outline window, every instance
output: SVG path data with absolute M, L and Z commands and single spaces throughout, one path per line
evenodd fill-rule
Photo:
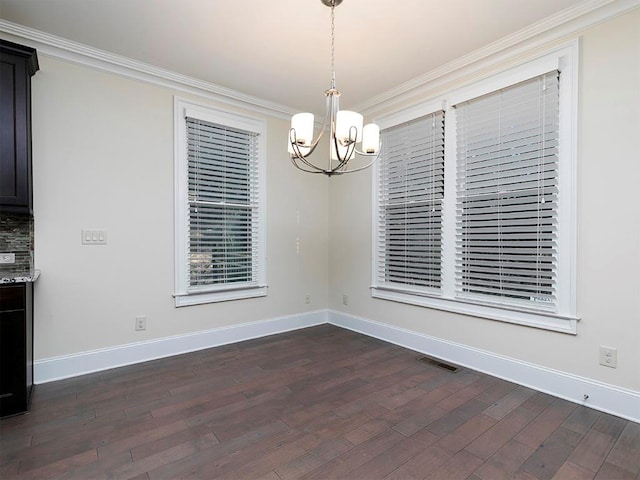
M 553 71 L 515 85 L 457 105 L 457 174 L 456 297 L 528 307 L 533 303 L 537 309 L 552 310 L 556 299 L 558 192 L 558 160 L 559 108 L 558 71 Z
M 179 100 L 175 100 L 176 146 L 175 163 L 176 173 L 176 306 L 262 296 L 266 294 L 264 278 L 264 197 L 263 176 L 265 127 L 262 121 L 220 111 Z
M 378 176 L 380 224 L 377 246 L 379 259 L 378 284 L 390 289 L 397 285 L 401 288 L 410 288 L 416 291 L 432 291 L 441 289 L 441 243 L 442 203 L 444 191 L 444 112 L 440 111 L 388 129 L 383 134 L 383 162 Z
M 527 64 L 455 91 L 447 95 L 380 121 L 384 143 L 381 160 L 376 168 L 373 296 L 476 316 L 571 333 L 576 330 L 575 293 L 575 91 L 574 80 L 576 45 L 571 45 Z M 434 106 L 449 105 L 444 112 Z

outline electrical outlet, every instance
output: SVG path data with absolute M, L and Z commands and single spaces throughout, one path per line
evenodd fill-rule
M 311 295 L 309 294 L 305 294 L 305 304 L 310 304 L 311 302 Z
M 617 368 L 617 349 L 612 347 L 600 346 L 599 353 L 599 363 L 604 366 L 612 368 Z
M 345 306 L 349 304 L 349 296 L 347 294 L 343 294 L 342 297 L 342 302 Z
M 0 253 L 0 264 L 14 264 L 15 262 L 15 253 Z
M 147 317 L 145 316 L 137 316 L 135 320 L 135 330 L 138 331 L 142 331 L 146 330 L 146 325 Z

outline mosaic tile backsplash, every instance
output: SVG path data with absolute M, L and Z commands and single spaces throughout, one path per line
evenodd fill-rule
M 4 213 L 0 213 L 0 253 L 15 253 L 15 264 L 0 264 L 0 276 L 17 275 L 27 274 L 33 271 L 33 252 L 34 238 L 33 217 L 24 215 L 16 215 Z

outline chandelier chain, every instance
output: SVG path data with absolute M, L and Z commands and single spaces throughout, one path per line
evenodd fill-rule
M 332 77 L 331 78 L 331 88 L 334 89 L 336 88 L 335 73 L 335 2 L 332 2 L 331 7 L 331 73 Z

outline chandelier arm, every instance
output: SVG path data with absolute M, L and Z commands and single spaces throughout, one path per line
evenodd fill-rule
M 364 170 L 370 167 L 376 162 L 379 157 L 379 155 L 377 155 L 373 160 L 366 165 L 357 168 L 340 170 L 341 171 L 333 171 L 330 173 L 327 174 L 329 175 L 339 175 L 343 174 L 356 172 Z
M 293 149 L 298 152 L 290 155 L 290 159 L 293 165 L 297 168 L 303 171 L 310 173 L 326 173 L 325 170 L 313 164 L 306 159 L 301 153 L 297 145 L 293 145 Z M 310 169 L 305 169 L 299 165 L 298 161 L 300 161 Z
M 312 167 L 318 170 L 308 170 L 301 167 L 294 161 L 295 157 L 292 157 L 292 162 L 294 166 L 298 169 L 307 173 L 324 174 L 328 176 L 341 175 L 343 174 L 356 172 L 364 170 L 370 167 L 377 161 L 380 156 L 379 152 L 369 163 L 363 166 L 356 168 L 339 170 L 335 168 L 331 170 L 325 170 L 314 166 Z M 371 157 L 371 154 L 366 155 Z
M 339 163 L 336 167 L 331 170 L 335 172 L 342 169 L 346 171 L 347 164 L 351 160 L 356 149 L 357 133 L 357 128 L 354 126 L 350 126 L 349 131 L 349 137 L 345 146 L 347 147 L 343 158 L 340 157 L 338 146 L 339 141 L 334 134 L 334 139 L 336 151 L 336 156 L 338 157 Z
M 358 130 L 356 126 L 354 125 L 353 125 L 349 127 L 349 142 L 354 144 L 357 142 Z
M 345 172 L 348 163 L 351 159 L 353 155 L 355 148 L 355 142 L 348 143 L 344 156 L 341 157 L 338 147 L 339 144 L 337 139 L 334 134 L 333 138 L 337 159 L 338 157 L 338 165 L 333 168 L 329 170 L 332 174 L 338 172 L 338 171 Z
M 317 146 L 324 134 L 330 115 L 331 98 L 340 96 L 340 92 L 334 89 L 330 89 L 325 92 L 326 98 L 325 116 L 317 138 L 308 146 L 302 146 L 306 149 L 307 147 L 309 150 L 306 155 L 302 155 L 300 148 L 297 143 L 295 128 L 290 128 L 289 136 L 289 140 L 293 150 L 294 150 L 296 157 L 311 167 L 319 170 L 326 171 L 326 170 L 318 167 L 305 160 L 305 158 L 311 155 Z
M 314 171 L 323 172 L 325 172 L 325 170 L 312 163 L 308 161 L 303 157 L 295 157 L 296 160 L 301 162 L 308 167 Z
M 361 152 L 355 148 L 355 142 L 354 147 L 350 153 L 368 157 L 374 157 L 370 162 L 363 166 L 357 168 L 349 169 L 347 167 L 348 161 L 352 160 L 351 159 L 349 154 L 345 156 L 350 160 L 344 161 L 334 169 L 332 170 L 332 174 L 337 175 L 337 174 L 350 173 L 359 171 L 364 170 L 372 166 L 379 158 L 381 154 L 381 142 L 377 153 L 371 154 Z M 339 171 L 337 170 L 342 167 L 345 169 Z
M 289 131 L 289 141 L 293 149 L 294 144 L 295 145 L 297 145 L 297 136 L 295 128 L 291 127 Z
M 295 167 L 299 170 L 308 173 L 319 174 L 323 174 L 327 175 L 328 174 L 325 170 L 319 169 L 315 170 L 311 170 L 303 168 L 296 162 L 296 157 L 292 155 L 291 157 L 291 161 L 294 167 Z M 313 167 L 316 168 L 318 167 Z
M 310 146 L 300 145 L 297 142 L 296 133 L 294 128 L 291 128 L 290 131 L 290 139 L 289 139 L 291 146 L 294 151 L 296 157 L 302 159 L 310 155 L 315 149 L 319 141 L 322 136 L 322 132 L 319 136 Z M 308 149 L 310 150 L 304 155 L 301 152 L 301 148 Z
M 297 144 L 292 144 L 292 148 L 295 152 L 290 156 L 292 162 L 296 168 L 306 172 L 313 173 L 322 173 L 331 176 L 333 173 L 331 169 L 324 169 L 310 162 L 307 158 L 315 148 L 322 134 L 321 134 L 313 146 L 313 149 L 309 151 L 306 155 L 302 155 L 300 148 Z M 297 163 L 297 160 L 301 162 L 305 165 L 312 170 L 308 170 L 303 168 Z
M 306 157 L 313 151 L 311 149 L 305 157 L 300 150 L 300 147 L 296 144 L 292 144 L 292 148 L 294 152 L 290 155 L 291 159 L 297 167 L 297 160 L 301 162 L 310 168 L 318 171 L 322 172 L 325 171 L 321 168 L 308 161 Z
M 295 129 L 291 127 L 290 132 L 290 137 L 289 139 L 291 147 L 293 151 L 290 155 L 292 159 L 296 158 L 302 162 L 309 167 L 319 171 L 324 172 L 325 170 L 315 165 L 307 160 L 307 159 L 314 151 L 323 135 L 324 131 L 325 130 L 321 130 L 319 135 L 313 143 L 309 147 L 305 146 L 301 146 L 297 143 Z M 302 153 L 301 148 L 309 149 L 307 153 L 305 154 Z
M 351 159 L 350 150 L 349 152 L 350 147 L 348 147 L 343 160 L 340 160 L 338 165 L 331 170 L 334 172 L 348 168 L 347 167 L 348 163 Z
M 345 173 L 346 171 L 347 165 L 349 162 L 350 158 L 348 157 L 347 156 L 345 160 L 340 160 L 338 164 L 330 170 L 331 174 L 340 173 Z
M 376 155 L 368 164 L 361 167 L 356 168 L 348 170 L 346 170 L 342 173 L 350 173 L 359 171 L 364 170 L 370 167 L 377 161 L 380 156 L 380 152 L 379 151 Z M 371 154 L 366 155 L 371 157 Z
M 330 97 L 334 95 L 333 91 L 326 92 L 325 112 L 325 116 L 322 124 L 317 138 L 313 141 L 311 145 L 311 149 L 307 155 L 307 156 L 311 154 L 316 147 L 323 136 L 330 116 L 329 107 L 330 101 Z M 338 94 L 339 96 L 339 92 L 335 92 Z
M 335 171 L 342 167 L 343 165 L 347 163 L 349 157 L 346 153 L 343 158 L 342 155 L 341 157 L 339 146 L 341 146 L 335 134 L 333 134 L 332 139 L 336 156 L 338 161 L 339 162 L 337 167 L 330 169 L 331 171 Z
M 372 156 L 376 156 L 376 159 L 380 154 L 380 152 L 382 147 L 382 143 L 380 141 L 379 146 L 377 152 L 371 153 L 364 152 L 359 150 L 356 147 L 355 153 L 356 153 L 362 156 L 367 156 L 371 157 Z
M 306 173 L 317 174 L 330 175 L 330 174 L 322 170 L 317 171 L 313 170 L 310 170 L 302 168 L 299 165 L 295 164 L 293 165 L 299 170 Z
M 340 93 L 337 90 L 333 89 L 325 92 L 326 97 L 325 108 L 325 116 L 322 124 L 317 138 L 313 141 L 311 145 L 311 149 L 307 155 L 307 156 L 311 154 L 318 144 L 320 140 L 323 136 L 328 122 L 330 117 L 330 108 L 331 98 L 335 95 L 339 96 Z

